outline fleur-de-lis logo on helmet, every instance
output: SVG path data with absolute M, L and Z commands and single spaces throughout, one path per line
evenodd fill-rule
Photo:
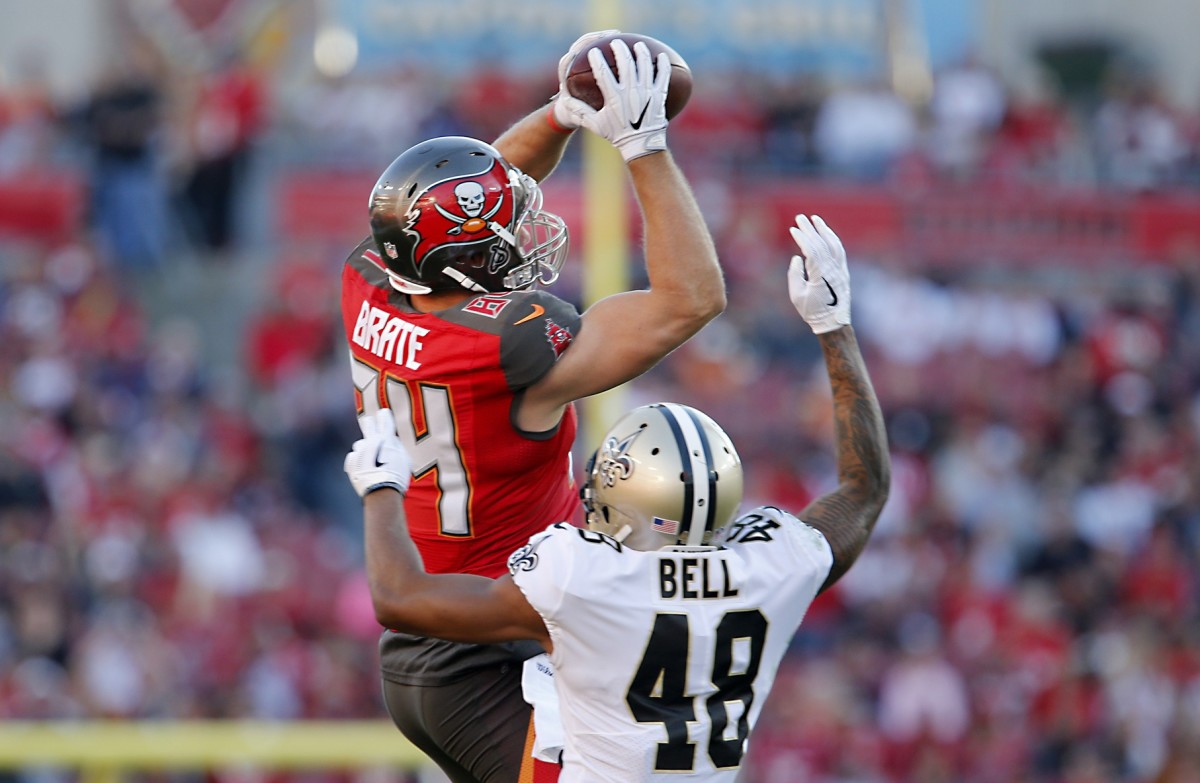
M 627 436 L 619 439 L 613 435 L 607 438 L 602 447 L 597 468 L 603 487 L 613 487 L 618 479 L 623 480 L 628 479 L 634 471 L 634 463 L 627 453 L 633 442 L 642 430 L 638 430 Z

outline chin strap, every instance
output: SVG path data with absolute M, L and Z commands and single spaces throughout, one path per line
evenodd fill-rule
M 632 532 L 632 526 L 626 524 L 611 537 L 619 543 L 622 543 Z
M 468 276 L 457 270 L 448 266 L 443 269 L 443 273 L 455 280 L 466 289 L 473 291 L 484 293 L 488 293 L 488 289 L 481 286 Z
M 516 251 L 518 245 L 516 236 L 504 226 L 495 221 L 491 221 L 487 225 L 489 229 L 506 242 Z

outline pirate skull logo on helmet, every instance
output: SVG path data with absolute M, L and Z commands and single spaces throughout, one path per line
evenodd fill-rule
M 380 177 L 371 194 L 369 205 L 372 232 L 392 285 L 403 293 L 422 294 L 459 288 L 482 292 L 504 292 L 553 282 L 567 254 L 567 228 L 562 218 L 541 210 L 541 192 L 536 182 L 506 162 L 497 150 L 484 142 L 464 137 L 442 137 L 418 144 L 401 154 Z

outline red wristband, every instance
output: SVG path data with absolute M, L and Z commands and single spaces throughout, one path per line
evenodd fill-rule
M 573 129 L 563 127 L 556 119 L 554 115 L 554 104 L 552 101 L 548 107 L 547 113 L 546 115 L 547 121 L 551 128 L 558 133 L 567 134 L 573 133 Z

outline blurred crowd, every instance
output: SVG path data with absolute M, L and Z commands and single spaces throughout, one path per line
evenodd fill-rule
M 77 173 L 86 185 L 86 219 L 106 259 L 131 271 L 159 271 L 171 255 L 190 245 L 216 257 L 231 252 L 253 149 L 266 127 L 269 112 L 266 80 L 234 50 L 213 56 L 206 69 L 178 69 L 162 51 L 141 42 L 113 60 L 84 95 L 57 101 L 49 89 L 44 62 L 34 57 L 5 84 L 0 84 L 0 177 L 18 181 L 64 170 Z
M 1035 85 L 1006 85 L 990 68 L 970 57 L 935 74 L 927 100 L 904 99 L 883 80 L 825 80 L 813 74 L 780 76 L 741 72 L 705 73 L 685 111 L 671 126 L 671 146 L 689 168 L 716 176 L 777 174 L 900 184 L 946 181 L 1008 186 L 1049 184 L 1085 188 L 1102 187 L 1134 192 L 1179 186 L 1200 187 L 1200 105 L 1179 105 L 1166 97 L 1151 69 L 1117 63 L 1103 83 L 1083 94 L 1066 94 L 1049 73 Z M 396 139 L 457 134 L 493 139 L 514 119 L 510 106 L 536 106 L 554 92 L 556 84 L 498 70 L 445 84 L 405 70 L 315 83 L 296 91 L 283 111 L 282 123 L 307 158 L 353 165 L 392 157 Z
M 0 179 L 56 165 L 87 173 L 87 227 L 71 236 L 0 243 L 0 719 L 380 717 L 374 622 L 362 572 L 356 500 L 341 474 L 341 457 L 357 432 L 335 293 L 340 261 L 359 236 L 242 249 L 268 281 L 237 346 L 235 372 L 205 362 L 205 326 L 147 300 L 135 278 L 150 269 L 173 269 L 183 248 L 201 260 L 240 252 L 235 226 L 246 159 L 270 144 L 279 165 L 378 166 L 424 135 L 459 133 L 491 139 L 553 88 L 493 72 L 448 85 L 425 83 L 415 74 L 333 80 L 276 94 L 234 58 L 181 86 L 134 56 L 79 105 L 55 107 L 28 82 L 0 94 Z M 988 281 L 975 270 L 923 270 L 921 259 L 853 258 L 854 318 L 889 425 L 895 485 L 874 539 L 847 579 L 813 606 L 767 704 L 750 757 L 748 783 L 909 781 L 1181 782 L 1200 778 L 1200 248 L 1183 248 L 1149 268 Z M 1042 184 L 1135 191 L 1200 186 L 1200 107 L 1170 106 L 1145 75 L 1121 74 L 1095 104 L 1017 96 L 983 65 L 969 61 L 937 75 L 930 101 L 917 109 L 881 85 L 837 86 L 727 74 L 697 93 L 670 138 L 700 192 L 731 174 L 880 182 Z M 632 387 L 630 403 L 671 398 L 706 410 L 730 432 L 747 466 L 747 500 L 798 509 L 833 482 L 831 411 L 817 347 L 782 292 L 787 234 L 712 214 L 731 292 L 728 313 Z
M 1053 292 L 1028 287 L 1009 290 L 898 273 L 861 259 L 853 266 L 856 324 L 888 421 L 894 469 L 892 495 L 867 551 L 839 586 L 813 606 L 766 709 L 752 754 L 755 783 L 797 781 L 1191 781 L 1200 779 L 1200 620 L 1197 608 L 1200 535 L 1200 253 L 1192 253 L 1158 281 L 1123 286 L 1121 294 L 1088 283 Z M 747 464 L 748 494 L 795 509 L 836 482 L 831 455 L 832 424 L 824 379 L 784 300 L 767 277 L 757 291 L 736 287 L 727 316 L 645 380 L 639 395 L 676 397 L 706 410 L 729 429 Z

